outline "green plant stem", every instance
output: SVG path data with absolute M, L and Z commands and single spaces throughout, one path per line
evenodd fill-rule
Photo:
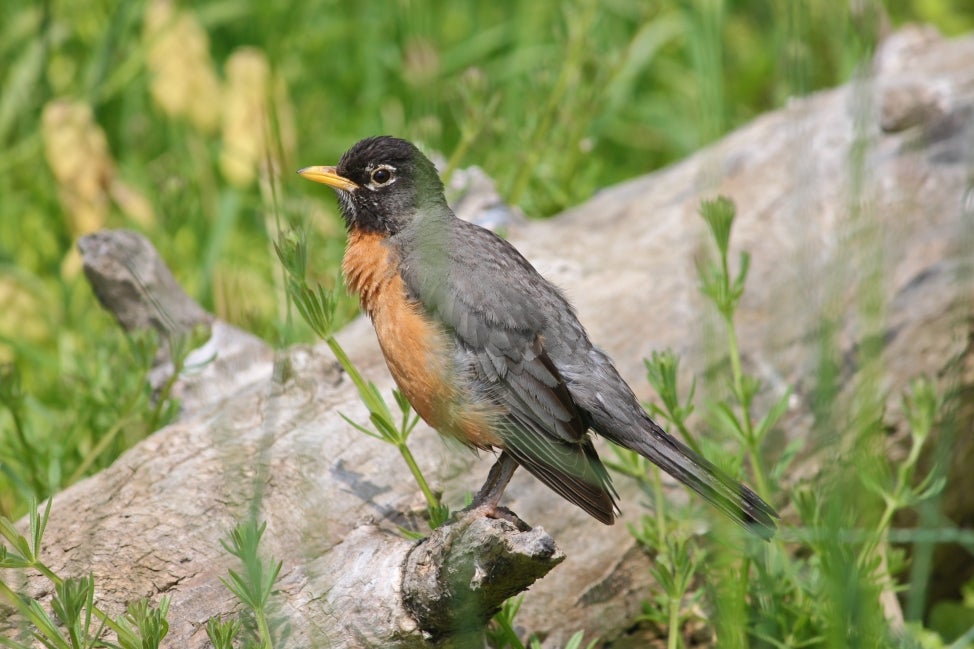
M 690 432 L 683 419 L 675 419 L 671 416 L 671 420 L 675 425 L 678 432 L 681 436 L 684 443 L 692 450 L 699 455 L 704 455 L 699 443 L 696 439 Z
M 334 336 L 327 336 L 325 340 L 334 355 L 354 383 L 370 411 L 381 411 L 388 421 L 393 421 L 391 414 L 383 401 L 370 398 L 371 392 L 368 384 L 355 367 Z M 405 434 L 394 440 L 388 440 L 396 446 L 401 454 L 425 497 L 429 506 L 433 508 L 440 506 L 440 502 L 428 484 L 406 443 Z
M 888 547 L 888 534 L 892 524 L 892 518 L 903 506 L 900 502 L 909 485 L 911 469 L 915 466 L 918 461 L 922 448 L 920 444 L 914 443 L 909 450 L 907 458 L 901 462 L 897 470 L 896 482 L 893 490 L 883 497 L 884 508 L 876 527 L 880 535 L 876 542 L 879 548 Z M 884 565 L 885 563 L 885 551 L 884 554 Z
M 126 408 L 126 415 L 115 422 L 112 426 L 101 438 L 88 454 L 87 453 L 78 466 L 71 474 L 66 484 L 73 484 L 82 478 L 90 467 L 97 459 L 114 441 L 120 431 L 126 426 L 131 423 L 133 418 L 129 415 L 134 408 L 138 400 L 134 399 L 132 404 Z
M 29 567 L 38 571 L 56 586 L 60 586 L 63 585 L 63 579 L 56 574 L 43 563 L 35 559 L 34 561 L 30 562 Z
M 259 635 L 261 642 L 261 649 L 271 649 L 273 645 L 270 632 L 268 621 L 263 607 L 260 607 L 254 611 Z
M 752 467 L 758 495 L 765 500 L 770 500 L 770 492 L 760 450 L 760 440 L 756 439 L 750 411 L 750 398 L 745 395 L 743 384 L 743 372 L 735 326 L 731 314 L 723 314 L 727 330 L 729 353 L 733 376 L 734 386 L 738 401 L 741 407 L 741 417 L 748 456 Z M 724 272 L 727 272 L 726 257 L 722 257 Z
M 0 598 L 6 599 L 7 601 L 16 606 L 19 601 L 21 601 L 17 593 L 8 586 L 4 580 L 0 580 Z
M 680 626 L 679 622 L 680 604 L 680 598 L 669 597 L 669 614 L 667 636 L 667 649 L 678 649 L 679 643 L 679 630 Z
M 153 410 L 149 419 L 147 434 L 153 432 L 157 429 L 161 416 L 163 410 L 167 405 L 170 399 L 174 388 L 184 368 L 185 355 L 181 355 L 184 357 L 173 363 L 173 371 L 171 375 L 164 384 L 157 398 L 156 406 Z
M 884 497 L 884 508 L 876 528 L 879 534 L 875 541 L 875 546 L 871 547 L 879 553 L 881 561 L 879 567 L 881 578 L 892 584 L 895 577 L 889 573 L 889 531 L 892 524 L 892 518 L 901 507 L 899 500 L 904 490 L 908 485 L 910 469 L 914 466 L 919 458 L 920 445 L 913 444 L 906 459 L 898 467 L 896 484 L 892 492 Z
M 396 444 L 400 453 L 405 461 L 426 499 L 428 504 L 432 508 L 439 507 L 440 503 L 439 499 L 430 488 L 405 441 Z
M 660 470 L 657 466 L 653 465 L 652 470 L 654 495 L 656 512 L 656 523 L 658 534 L 658 548 L 664 548 L 666 541 L 667 531 L 665 511 L 665 499 L 663 493 Z
M 493 619 L 503 628 L 509 646 L 513 649 L 526 649 L 524 644 L 521 641 L 510 620 L 503 616 L 499 615 Z
M 371 392 L 367 383 L 352 363 L 334 336 L 330 335 L 325 338 L 325 342 L 329 347 L 342 367 L 350 377 L 370 411 L 373 410 L 373 406 L 379 406 L 383 414 L 391 421 L 392 417 L 384 403 L 378 404 L 370 396 Z

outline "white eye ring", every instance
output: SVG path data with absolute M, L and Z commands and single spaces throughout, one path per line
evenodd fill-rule
M 374 189 L 380 187 L 388 185 L 395 181 L 396 177 L 396 169 L 390 165 L 380 164 L 370 171 L 370 178 L 369 187 Z

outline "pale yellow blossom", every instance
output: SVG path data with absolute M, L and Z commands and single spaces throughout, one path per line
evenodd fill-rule
M 283 80 L 274 78 L 265 55 L 257 48 L 243 47 L 233 52 L 226 63 L 226 85 L 224 97 L 222 138 L 223 144 L 220 159 L 220 169 L 225 178 L 234 185 L 245 187 L 252 183 L 259 168 L 269 162 L 278 167 L 280 153 L 289 156 L 294 147 L 293 113 Z
M 43 109 L 41 122 L 45 156 L 57 182 L 59 196 L 69 221 L 69 230 L 74 237 L 89 233 L 103 227 L 110 205 L 108 188 L 115 175 L 115 168 L 104 132 L 95 121 L 91 108 L 86 103 L 64 100 L 57 100 L 47 104 Z
M 151 75 L 150 91 L 154 100 L 163 111 L 172 116 L 185 118 L 203 133 L 210 133 L 216 129 L 220 116 L 220 84 L 209 50 L 208 36 L 192 12 L 175 8 L 170 0 L 153 0 L 146 6 L 143 37 L 147 48 L 147 66 Z
M 155 222 L 154 211 L 150 202 L 140 193 L 119 179 L 105 133 L 95 120 L 91 107 L 83 102 L 62 99 L 50 102 L 43 109 L 41 119 L 41 132 L 45 156 L 56 182 L 58 194 L 67 222 L 67 229 L 73 239 L 105 227 L 113 199 L 127 217 L 146 228 Z M 62 274 L 68 277 L 75 276 L 80 269 L 80 259 L 72 248 L 62 264 Z

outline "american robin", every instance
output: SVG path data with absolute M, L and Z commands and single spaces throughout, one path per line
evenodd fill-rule
M 501 452 L 474 504 L 491 515 L 518 464 L 602 523 L 612 524 L 619 511 L 610 478 L 593 445 L 590 430 L 649 459 L 739 523 L 763 537 L 774 535 L 776 512 L 757 495 L 671 436 L 652 420 L 606 354 L 591 343 L 568 300 L 510 244 L 488 230 L 457 218 L 449 207 L 435 165 L 409 141 L 383 136 L 361 140 L 342 156 L 338 165 L 301 168 L 300 176 L 334 187 L 349 235 L 342 267 L 348 286 L 359 295 L 362 306 L 371 319 L 391 375 L 419 415 L 437 431 L 478 449 L 497 449 Z

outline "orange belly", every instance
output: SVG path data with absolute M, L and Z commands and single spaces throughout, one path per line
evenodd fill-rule
M 384 243 L 384 238 L 380 234 L 351 232 L 343 261 L 343 270 L 349 287 L 359 295 L 363 307 L 373 322 L 377 337 L 388 367 L 399 388 L 419 415 L 438 432 L 479 448 L 502 447 L 501 440 L 493 431 L 491 421 L 497 412 L 491 406 L 474 402 L 469 390 L 460 385 L 453 366 L 454 344 L 447 331 L 423 312 L 421 305 L 408 299 L 403 281 L 398 271 L 396 253 Z

